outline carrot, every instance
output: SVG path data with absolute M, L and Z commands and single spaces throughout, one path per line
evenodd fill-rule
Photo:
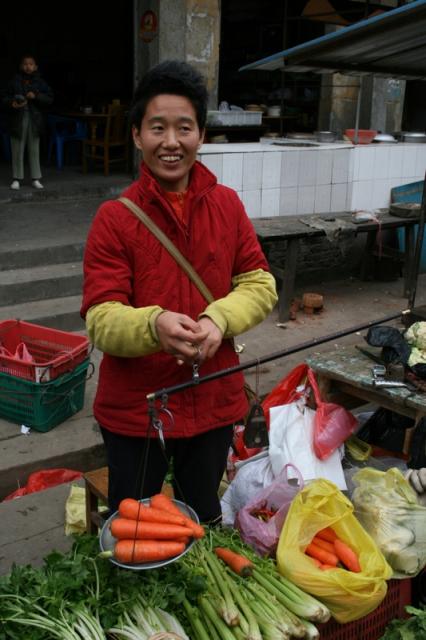
M 187 536 L 192 536 L 192 530 L 187 527 L 172 524 L 138 521 L 121 518 L 117 518 L 111 521 L 110 527 L 111 533 L 115 538 L 122 539 L 131 539 L 135 538 L 139 539 L 160 540 L 175 540 Z
M 233 551 L 227 548 L 221 547 L 215 547 L 214 550 L 215 554 L 236 573 L 242 577 L 246 577 L 252 573 L 253 568 L 253 564 L 248 558 Z
M 163 511 L 165 510 L 156 509 L 150 506 L 148 507 L 134 499 L 128 498 L 121 501 L 119 507 L 119 515 L 124 518 L 135 520 L 140 520 L 154 522 L 161 522 L 185 526 L 185 518 L 181 512 L 180 515 L 177 515 Z
M 164 560 L 178 555 L 184 551 L 185 547 L 184 543 L 172 541 L 144 540 L 128 540 L 124 539 L 119 541 L 115 544 L 114 551 L 114 557 L 119 562 L 129 564 Z
M 312 540 L 311 542 L 320 547 L 326 551 L 335 555 L 335 551 L 333 543 L 328 542 L 322 539 L 317 536 L 315 536 Z
M 351 571 L 356 573 L 361 572 L 361 567 L 358 558 L 356 554 L 349 546 L 339 539 L 336 539 L 334 542 L 335 552 L 338 558 L 347 569 Z
M 323 564 L 327 564 L 329 565 L 336 566 L 338 562 L 338 558 L 337 555 L 328 552 L 313 543 L 311 543 L 306 547 L 305 552 L 306 554 L 318 560 Z
M 316 533 L 316 537 L 318 537 L 322 539 L 332 543 L 333 543 L 335 539 L 336 541 L 337 535 L 334 530 L 330 527 L 326 527 Z
M 197 539 L 202 538 L 205 534 L 204 528 L 195 522 L 189 517 L 184 515 L 169 497 L 164 494 L 157 494 L 152 496 L 150 500 L 151 507 L 165 511 L 165 512 L 174 514 L 184 518 L 185 522 L 185 526 L 192 529 L 192 535 Z

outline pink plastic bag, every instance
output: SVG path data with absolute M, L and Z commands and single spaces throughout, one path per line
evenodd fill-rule
M 24 362 L 28 363 L 32 363 L 34 361 L 33 357 L 29 352 L 25 343 L 20 341 L 16 348 L 15 353 L 10 352 L 6 347 L 0 345 L 0 356 L 2 355 L 11 358 Z
M 271 484 L 260 492 L 238 512 L 234 526 L 239 529 L 242 539 L 251 546 L 261 555 L 274 557 L 283 525 L 292 500 L 303 487 L 303 479 L 297 467 L 288 462 L 280 473 Z M 268 509 L 276 512 L 274 516 L 265 522 L 252 515 L 253 512 L 260 509 Z M 288 467 L 293 469 L 297 478 L 297 484 L 290 484 L 288 477 Z
M 357 419 L 348 411 L 343 407 L 334 403 L 327 403 L 322 401 L 319 389 L 313 371 L 309 368 L 308 375 L 308 381 L 314 393 L 315 400 L 317 407 L 314 422 L 314 433 L 313 446 L 315 454 L 321 461 L 329 457 L 353 432 L 358 423 Z

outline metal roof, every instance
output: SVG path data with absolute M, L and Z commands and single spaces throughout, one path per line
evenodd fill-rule
M 417 0 L 398 8 L 357 23 L 321 37 L 280 52 L 244 66 L 239 70 L 268 70 L 283 69 L 284 71 L 325 73 L 336 72 L 358 75 L 371 74 L 386 77 L 410 79 L 426 79 L 426 0 Z

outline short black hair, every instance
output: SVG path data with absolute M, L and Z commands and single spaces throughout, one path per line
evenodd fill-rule
M 172 60 L 167 60 L 150 69 L 140 81 L 134 93 L 130 114 L 130 124 L 138 129 L 145 114 L 148 102 L 155 96 L 163 94 L 179 95 L 188 98 L 194 107 L 198 126 L 202 131 L 205 127 L 207 115 L 208 93 L 203 76 L 193 67 L 184 61 Z

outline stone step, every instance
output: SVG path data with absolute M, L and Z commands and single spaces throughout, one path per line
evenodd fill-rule
M 81 295 L 75 295 L 73 296 L 61 297 L 5 306 L 0 307 L 0 320 L 13 319 L 19 319 L 53 328 L 60 329 L 67 331 L 74 331 L 83 330 L 85 325 L 80 316 L 79 311 L 81 304 Z
M 0 527 L 0 575 L 6 575 L 10 573 L 13 564 L 40 567 L 43 563 L 43 559 L 50 553 L 54 551 L 65 553 L 69 551 L 73 543 L 73 536 L 65 536 L 65 506 L 72 484 L 84 487 L 84 480 L 80 479 L 73 482 L 64 484 L 12 500 L 0 503 L 0 520 L 8 525 Z
M 70 262 L 63 264 L 53 264 L 0 271 L 0 298 L 2 306 L 20 304 L 26 302 L 37 301 L 68 296 L 73 296 L 81 293 L 83 280 L 81 262 Z
M 84 250 L 84 242 L 76 242 L 71 244 L 55 244 L 46 246 L 21 248 L 18 250 L 8 250 L 0 251 L 0 271 L 30 267 L 35 267 L 45 265 L 75 262 L 81 262 Z

